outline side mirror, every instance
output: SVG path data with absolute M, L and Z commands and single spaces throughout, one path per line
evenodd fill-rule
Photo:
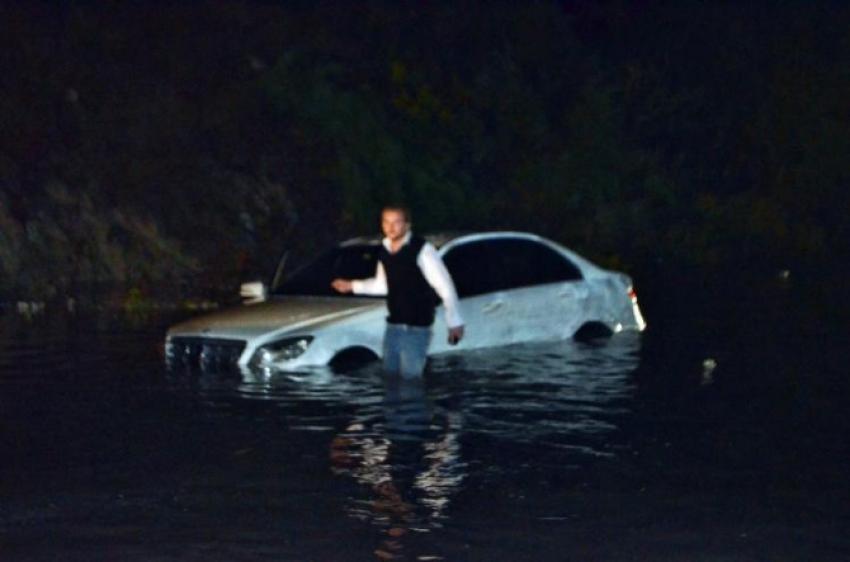
M 243 304 L 254 304 L 264 302 L 267 298 L 267 286 L 262 282 L 250 282 L 241 284 L 240 289 L 240 296 L 243 300 Z

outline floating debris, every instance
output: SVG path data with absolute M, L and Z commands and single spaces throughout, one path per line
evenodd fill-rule
M 714 381 L 713 373 L 717 366 L 717 361 L 712 358 L 705 358 L 702 363 L 703 370 L 701 380 L 701 385 L 705 385 L 712 384 Z

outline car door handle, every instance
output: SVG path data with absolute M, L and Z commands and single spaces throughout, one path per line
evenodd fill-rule
M 482 307 L 482 311 L 485 313 L 493 312 L 499 309 L 503 306 L 504 302 L 500 300 L 492 301 L 486 304 Z

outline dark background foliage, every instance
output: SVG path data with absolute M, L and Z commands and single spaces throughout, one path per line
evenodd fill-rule
M 840 269 L 848 249 L 850 122 L 850 9 L 839 3 L 644 2 L 374 2 L 2 3 L 0 18 L 0 297 L 45 299 L 84 295 L 94 287 L 111 286 L 152 295 L 232 291 L 238 281 L 270 274 L 284 249 L 294 264 L 342 237 L 377 231 L 377 210 L 388 200 L 411 205 L 417 230 L 527 229 L 554 238 L 606 265 L 641 272 L 658 266 L 721 270 Z

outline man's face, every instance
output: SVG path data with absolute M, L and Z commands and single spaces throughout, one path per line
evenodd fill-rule
M 407 221 L 403 212 L 399 210 L 387 209 L 382 212 L 382 217 L 381 224 L 384 235 L 391 241 L 399 241 L 407 234 L 410 225 Z

